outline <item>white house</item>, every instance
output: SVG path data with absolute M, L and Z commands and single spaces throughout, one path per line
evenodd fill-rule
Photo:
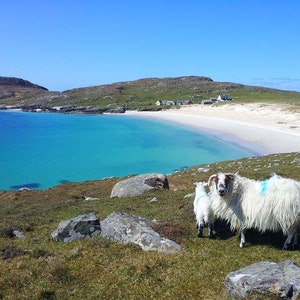
M 217 98 L 218 101 L 228 101 L 233 99 L 227 95 L 223 94 L 221 96 L 220 94 Z

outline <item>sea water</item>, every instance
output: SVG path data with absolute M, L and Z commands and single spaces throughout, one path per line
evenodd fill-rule
M 181 126 L 158 121 L 122 115 L 83 115 L 52 113 L 27 113 L 16 111 L 0 111 L 0 190 L 14 190 L 24 187 L 39 189 L 49 188 L 64 182 L 77 182 L 101 179 L 107 177 L 120 177 L 128 175 L 154 172 L 171 173 L 177 170 L 196 165 L 253 156 L 253 152 L 235 145 L 221 141 L 214 137 L 190 130 Z

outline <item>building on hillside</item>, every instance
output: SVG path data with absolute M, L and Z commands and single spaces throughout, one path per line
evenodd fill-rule
M 205 104 L 206 105 L 215 103 L 217 100 L 216 98 L 209 98 L 211 99 L 206 99 L 201 101 L 201 104 Z
M 166 105 L 166 106 L 181 105 L 188 105 L 192 104 L 192 101 L 188 100 L 179 100 L 175 101 L 169 100 L 158 100 L 156 103 L 157 106 L 161 106 Z
M 168 106 L 176 105 L 176 102 L 175 101 L 165 100 L 158 100 L 156 103 L 157 106 L 167 105 Z
M 227 95 L 223 94 L 221 96 L 220 94 L 217 98 L 218 101 L 229 101 L 233 99 Z
M 190 100 L 177 100 L 176 103 L 178 105 L 191 105 L 192 103 L 192 101 Z

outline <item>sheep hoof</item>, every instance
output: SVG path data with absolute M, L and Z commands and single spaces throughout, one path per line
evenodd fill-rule
M 240 248 L 244 248 L 245 244 L 246 243 L 241 242 L 239 245 Z
M 203 237 L 203 233 L 202 232 L 198 232 L 198 237 Z
M 294 245 L 293 246 L 291 242 L 286 242 L 283 246 L 283 250 L 288 250 L 292 249 Z

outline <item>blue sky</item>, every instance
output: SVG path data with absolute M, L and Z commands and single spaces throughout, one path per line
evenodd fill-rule
M 50 0 L 37 1 L 35 0 L 2 1 L 1 8 L 0 36 L 1 40 L 0 55 L 1 76 L 19 77 L 43 86 L 53 91 L 61 91 L 73 88 L 91 86 L 150 77 L 170 77 L 194 75 L 211 77 L 215 81 L 225 81 L 283 89 L 300 91 L 300 0 L 183 0 L 153 0 L 149 1 L 123 0 Z

